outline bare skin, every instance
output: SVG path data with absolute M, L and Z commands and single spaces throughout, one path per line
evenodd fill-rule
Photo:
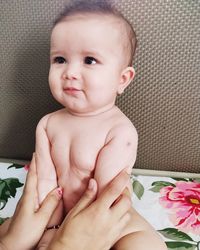
M 121 172 L 125 166 L 129 175 L 136 159 L 137 145 L 138 140 L 136 130 L 130 120 L 115 106 L 116 94 L 121 94 L 130 83 L 134 76 L 134 68 L 124 65 L 123 49 L 121 43 L 121 35 L 119 31 L 118 23 L 113 17 L 91 14 L 87 16 L 76 14 L 57 24 L 52 31 L 51 41 L 49 83 L 51 91 L 55 99 L 63 105 L 64 109 L 49 114 L 42 118 L 37 127 L 36 136 L 37 167 L 39 182 L 38 186 L 40 203 L 48 192 L 59 185 L 64 189 L 63 202 L 56 211 L 49 225 L 61 224 L 63 217 L 78 201 L 87 187 L 90 178 L 94 178 L 98 184 L 98 198 L 111 180 Z M 115 245 L 116 249 L 123 249 L 123 244 L 133 246 L 126 241 L 125 235 L 131 234 L 135 240 L 135 234 L 138 230 L 142 232 L 151 231 L 155 232 L 143 219 L 138 220 L 138 225 L 133 221 L 136 216 L 133 210 L 129 212 L 133 219 L 118 239 L 120 243 Z M 51 235 L 43 237 L 38 248 L 47 246 Z M 131 186 L 130 181 L 127 185 L 131 193 Z M 123 241 L 119 240 L 124 237 Z M 139 249 L 147 249 L 143 247 Z
M 85 203 L 82 202 L 84 198 L 81 198 L 82 207 L 86 202 L 89 206 L 85 209 L 80 210 L 80 203 L 78 201 L 79 209 L 76 204 L 73 210 L 68 214 L 61 227 L 57 232 L 52 241 L 48 250 L 73 250 L 77 249 L 84 250 L 94 250 L 94 245 L 96 250 L 108 250 L 114 245 L 113 249 L 132 249 L 136 250 L 147 247 L 146 240 L 149 245 L 148 249 L 153 250 L 167 250 L 162 241 L 157 234 L 143 218 L 133 209 L 131 209 L 130 193 L 129 195 L 126 188 L 123 192 L 123 189 L 129 181 L 129 177 L 125 171 L 122 171 L 105 189 L 95 201 L 90 205 L 88 204 L 92 202 L 85 199 Z M 133 220 L 135 220 L 134 227 L 136 231 L 133 235 L 132 233 L 122 238 L 122 232 L 127 233 L 127 228 L 134 228 L 131 224 Z M 73 223 L 67 223 L 69 219 Z M 82 221 L 78 220 L 81 215 Z M 69 241 L 74 238 L 74 241 Z M 95 199 L 94 195 L 92 199 Z
M 37 132 L 37 144 L 40 149 L 39 143 L 44 145 L 45 141 L 42 141 L 43 137 L 46 140 L 47 134 L 51 147 L 51 152 L 49 152 L 49 157 L 46 153 L 49 162 L 52 157 L 52 162 L 50 166 L 54 165 L 60 168 L 56 168 L 56 174 L 54 168 L 48 170 L 49 176 L 52 170 L 52 176 L 57 176 L 59 186 L 64 187 L 64 194 L 63 194 L 65 210 L 69 211 L 77 202 L 86 188 L 89 180 L 92 176 L 96 179 L 98 183 L 99 192 L 100 194 L 107 184 L 122 170 L 122 166 L 127 166 L 129 174 L 136 158 L 137 138 L 137 134 L 129 120 L 125 117 L 117 107 L 113 107 L 112 109 L 97 116 L 86 117 L 75 117 L 64 109 L 48 115 L 40 122 Z M 48 188 L 47 183 L 53 180 L 45 179 L 41 184 Z M 55 178 L 53 188 L 58 185 Z M 117 156 L 115 157 L 111 157 L 111 153 Z M 47 171 L 43 167 L 42 171 Z M 58 128 L 59 133 L 56 132 Z
M 77 249 L 82 250 L 88 250 L 93 249 L 94 245 L 96 250 L 108 249 L 114 244 L 125 227 L 130 220 L 129 211 L 131 204 L 130 198 L 124 191 L 129 178 L 125 171 L 122 171 L 106 188 L 99 198 L 96 200 L 97 192 L 97 184 L 94 179 L 90 179 L 88 188 L 79 201 L 67 215 L 60 228 L 56 233 L 52 242 L 48 247 L 49 250 L 73 250 Z M 37 177 L 35 169 L 35 158 L 33 157 L 28 174 L 24 191 L 13 217 L 0 226 L 0 250 L 23 250 L 34 249 L 42 235 L 52 214 L 59 202 L 62 196 L 60 189 L 56 189 L 50 193 L 42 204 L 41 207 L 36 209 L 37 203 Z M 99 226 L 94 228 L 91 227 L 92 224 Z M 48 233 L 52 233 L 53 230 L 48 230 Z M 103 234 L 107 231 L 106 235 Z

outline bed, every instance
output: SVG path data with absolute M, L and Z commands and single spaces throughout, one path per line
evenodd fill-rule
M 116 1 L 116 5 L 134 26 L 137 35 L 138 45 L 134 61 L 134 66 L 136 70 L 136 77 L 123 95 L 118 98 L 117 104 L 132 121 L 137 129 L 139 136 L 139 143 L 137 159 L 132 172 L 133 194 L 132 199 L 133 205 L 154 227 L 164 239 L 169 249 L 188 250 L 200 250 L 200 106 L 200 56 L 200 34 L 199 30 L 200 16 L 200 2 L 196 0 L 165 1 L 161 0 L 155 1 L 124 0 Z M 0 48 L 1 59 L 0 64 L 0 205 L 0 223 L 12 215 L 22 192 L 27 172 L 26 165 L 29 161 L 34 150 L 36 125 L 42 116 L 60 107 L 51 96 L 48 86 L 49 48 L 49 37 L 52 23 L 56 16 L 69 0 L 44 0 L 32 1 L 20 0 L 18 1 L 1 1 L 0 6 L 1 17 Z

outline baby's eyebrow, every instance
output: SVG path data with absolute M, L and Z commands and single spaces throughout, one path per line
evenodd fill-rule
M 57 54 L 62 54 L 62 52 L 57 50 L 50 50 L 50 56 L 59 55 Z
M 89 50 L 85 50 L 87 51 L 83 51 L 82 54 L 85 56 L 91 56 L 100 58 L 104 58 L 103 57 L 98 51 Z

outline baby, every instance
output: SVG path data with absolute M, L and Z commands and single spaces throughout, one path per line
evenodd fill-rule
M 37 163 L 39 202 L 43 200 L 49 191 L 58 186 L 63 187 L 63 202 L 57 209 L 48 228 L 56 227 L 62 223 L 63 217 L 79 200 L 86 188 L 91 177 L 97 179 L 99 194 L 103 191 L 106 185 L 121 171 L 126 167 L 129 175 L 135 162 L 138 138 L 136 130 L 132 123 L 120 110 L 115 104 L 117 95 L 121 95 L 133 79 L 135 74 L 132 64 L 132 60 L 136 45 L 136 37 L 133 29 L 127 20 L 108 3 L 100 1 L 81 1 L 66 8 L 64 12 L 56 21 L 51 34 L 49 83 L 51 91 L 55 99 L 65 107 L 53 113 L 48 114 L 40 120 L 36 130 L 36 147 Z M 113 249 L 132 249 L 134 243 L 141 240 L 140 235 L 147 237 L 151 235 L 150 239 L 154 245 L 152 249 L 163 249 L 155 247 L 162 243 L 148 223 L 134 211 L 130 211 L 133 219 L 120 238 Z M 147 240 L 133 249 L 151 249 Z M 131 182 L 129 188 L 131 192 Z

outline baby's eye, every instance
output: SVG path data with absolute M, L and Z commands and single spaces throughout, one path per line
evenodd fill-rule
M 66 63 L 66 62 L 65 58 L 64 58 L 60 56 L 59 57 L 55 57 L 54 59 L 54 63 L 62 64 Z
M 84 62 L 85 63 L 90 65 L 98 63 L 97 62 L 97 60 L 95 58 L 91 57 L 85 57 Z

